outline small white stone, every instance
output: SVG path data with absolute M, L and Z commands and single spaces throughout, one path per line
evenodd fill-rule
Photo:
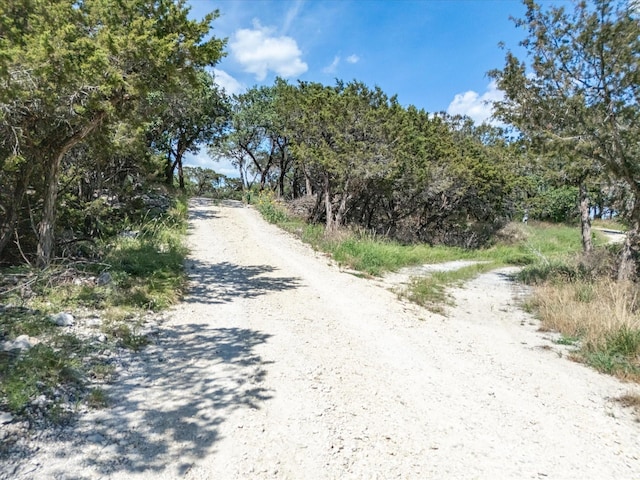
M 91 442 L 92 443 L 98 443 L 102 444 L 105 440 L 105 439 L 102 435 L 98 433 L 93 433 L 95 434 L 92 434 L 87 437 L 87 441 Z
M 5 424 L 9 423 L 13 421 L 13 415 L 7 412 L 0 412 L 0 424 Z
M 37 398 L 32 401 L 32 405 L 39 407 L 43 407 L 48 403 L 47 398 L 44 394 L 37 397 Z
M 51 320 L 55 325 L 62 326 L 72 326 L 74 323 L 74 318 L 72 314 L 67 312 L 62 312 L 52 316 Z
M 13 345 L 12 349 L 17 349 L 22 351 L 27 350 L 32 347 L 35 343 L 34 339 L 33 339 L 26 335 L 20 335 L 13 341 Z

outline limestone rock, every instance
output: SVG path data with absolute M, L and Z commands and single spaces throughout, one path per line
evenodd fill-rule
M 51 317 L 51 321 L 56 325 L 61 326 L 72 326 L 74 323 L 74 318 L 72 314 L 67 312 L 61 312 Z

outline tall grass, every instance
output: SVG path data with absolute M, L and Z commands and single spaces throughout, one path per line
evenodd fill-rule
M 378 240 L 372 237 L 361 235 L 349 235 L 343 239 L 330 245 L 329 251 L 338 263 L 372 275 L 379 275 L 387 271 L 394 271 L 405 266 L 429 263 L 439 263 L 464 258 L 471 258 L 470 252 L 454 247 L 419 245 L 403 245 L 390 241 Z
M 534 222 L 527 224 L 513 223 L 508 226 L 495 244 L 484 249 L 470 250 L 456 247 L 432 246 L 424 244 L 404 245 L 367 232 L 344 229 L 336 232 L 326 233 L 322 225 L 311 225 L 288 214 L 286 206 L 275 200 L 272 194 L 263 193 L 257 198 L 255 205 L 265 219 L 297 235 L 315 248 L 327 252 L 340 264 L 372 275 L 379 275 L 387 271 L 394 271 L 406 266 L 430 263 L 439 263 L 463 259 L 473 259 L 511 265 L 528 265 L 553 260 L 581 250 L 581 242 L 579 230 L 574 227 Z
M 550 283 L 537 287 L 529 303 L 539 317 L 543 328 L 561 333 L 564 337 L 578 339 L 578 348 L 575 353 L 575 358 L 588 364 L 603 372 L 640 381 L 640 299 L 638 287 L 635 283 L 618 282 L 604 278 L 592 282 L 580 281 L 565 283 Z

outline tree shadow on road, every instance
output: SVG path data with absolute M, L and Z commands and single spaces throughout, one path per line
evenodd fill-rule
M 134 357 L 118 381 L 107 390 L 114 404 L 109 408 L 99 412 L 96 418 L 84 421 L 91 422 L 89 435 L 79 435 L 74 445 L 63 444 L 57 451 L 60 458 L 73 454 L 74 450 L 91 448 L 94 453 L 88 456 L 88 470 L 117 478 L 128 473 L 152 472 L 183 476 L 198 458 L 206 456 L 221 437 L 218 428 L 237 409 L 259 409 L 263 403 L 271 398 L 271 393 L 262 386 L 268 364 L 255 351 L 256 347 L 267 341 L 270 335 L 253 330 L 240 328 L 208 328 L 203 324 L 189 324 L 164 329 L 157 346 L 149 348 L 138 357 Z M 70 476 L 71 472 L 58 471 L 53 474 L 79 480 L 93 478 L 92 474 L 85 476 Z M 83 444 L 86 437 L 88 445 Z
M 187 267 L 190 279 L 189 295 L 183 301 L 190 302 L 216 304 L 230 302 L 237 298 L 254 298 L 268 293 L 289 290 L 300 286 L 300 279 L 296 277 L 281 277 L 269 275 L 277 271 L 275 267 L 268 265 L 242 266 L 227 262 L 211 264 L 193 260 L 189 260 Z
M 189 202 L 189 218 L 192 220 L 208 220 L 220 217 L 216 209 L 212 209 L 213 203 L 211 199 L 203 198 L 192 198 Z M 190 224 L 189 228 L 193 228 L 191 224 Z

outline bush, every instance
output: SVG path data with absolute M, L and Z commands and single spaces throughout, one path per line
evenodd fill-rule
M 255 206 L 262 215 L 268 222 L 278 225 L 286 222 L 288 219 L 287 211 L 285 206 L 280 204 L 276 201 L 272 192 L 263 191 L 259 193 L 256 201 L 255 202 Z
M 558 223 L 565 222 L 575 222 L 578 218 L 577 200 L 578 196 L 578 187 L 564 186 L 563 187 L 551 188 L 539 193 L 529 201 L 529 214 L 531 219 Z
M 550 260 L 544 259 L 525 267 L 518 275 L 518 280 L 531 285 L 540 285 L 547 282 L 558 283 L 571 283 L 579 281 L 592 282 L 602 278 L 614 278 L 616 268 L 616 250 L 608 247 L 601 247 L 595 249 L 587 255 L 583 254 L 576 255 L 566 258 L 558 258 Z

